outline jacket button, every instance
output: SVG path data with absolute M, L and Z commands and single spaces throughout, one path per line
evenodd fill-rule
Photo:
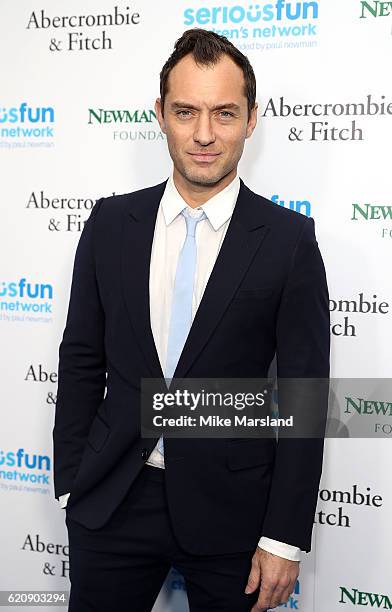
M 147 460 L 148 456 L 149 456 L 148 449 L 144 448 L 143 448 L 141 452 L 141 456 L 143 460 Z

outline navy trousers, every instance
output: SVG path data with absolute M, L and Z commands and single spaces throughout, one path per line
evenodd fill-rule
M 128 493 L 107 524 L 96 530 L 91 530 L 66 517 L 68 533 L 71 589 L 68 612 L 150 612 L 171 567 L 176 568 L 184 577 L 190 612 L 249 612 L 258 598 L 258 589 L 253 594 L 245 594 L 244 590 L 251 567 L 251 560 L 255 550 L 244 553 L 201 556 L 192 555 L 183 550 L 178 544 L 171 524 L 166 502 L 164 470 L 146 464 L 129 489 Z

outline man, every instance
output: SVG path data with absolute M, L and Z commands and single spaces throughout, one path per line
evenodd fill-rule
M 174 165 L 172 176 L 163 183 L 125 195 L 98 200 L 83 230 L 76 253 L 67 321 L 60 349 L 58 391 L 54 431 L 55 494 L 65 508 L 70 548 L 71 612 L 125 611 L 144 612 L 151 609 L 172 564 L 184 575 L 190 609 L 196 611 L 266 610 L 287 601 L 298 577 L 300 550 L 309 551 L 323 452 L 323 439 L 218 439 L 142 438 L 140 427 L 141 379 L 146 378 L 264 378 L 276 353 L 278 377 L 329 377 L 329 319 L 327 282 L 311 219 L 276 205 L 248 189 L 236 172 L 246 139 L 250 137 L 257 122 L 256 82 L 249 60 L 224 37 L 195 28 L 184 33 L 161 72 L 160 94 L 154 107 Z

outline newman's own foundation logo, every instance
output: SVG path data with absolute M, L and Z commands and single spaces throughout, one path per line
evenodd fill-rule
M 371 17 L 375 18 L 392 16 L 392 1 L 369 0 L 365 1 L 360 1 L 360 10 L 361 8 L 360 18 L 367 18 Z
M 345 604 L 350 603 L 356 606 L 366 606 L 386 610 L 392 610 L 392 600 L 390 596 L 382 594 L 378 594 L 366 591 L 362 591 L 356 588 L 341 587 L 340 587 L 340 596 L 339 603 Z
M 114 128 L 112 132 L 114 140 L 127 141 L 131 140 L 160 141 L 165 139 L 164 135 L 161 131 L 157 122 L 156 114 L 153 109 L 147 109 L 143 108 L 135 109 L 116 109 L 88 108 L 88 124 L 98 127 L 102 127 L 109 126 L 109 128 Z M 136 129 L 123 129 L 127 126 L 135 125 Z

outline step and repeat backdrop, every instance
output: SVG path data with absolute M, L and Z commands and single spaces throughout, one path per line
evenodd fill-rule
M 250 60 L 257 76 L 258 126 L 246 145 L 238 172 L 249 187 L 280 205 L 313 217 L 329 280 L 331 318 L 333 395 L 331 405 L 333 423 L 340 436 L 328 438 L 315 522 L 312 553 L 303 555 L 300 578 L 286 608 L 308 612 L 338 612 L 362 607 L 392 609 L 392 525 L 391 521 L 392 401 L 391 385 L 385 385 L 392 368 L 392 203 L 391 184 L 392 88 L 390 66 L 392 39 L 392 3 L 372 0 L 261 1 L 255 4 L 230 0 L 173 0 L 169 3 L 56 0 L 0 0 L 0 163 L 1 183 L 0 366 L 1 376 L 0 483 L 0 590 L 69 590 L 68 542 L 63 512 L 54 497 L 52 439 L 57 382 L 58 349 L 66 319 L 74 254 L 83 225 L 98 197 L 128 192 L 163 181 L 171 173 L 172 164 L 153 109 L 159 90 L 159 72 L 183 30 L 198 26 L 227 36 Z M 155 605 L 154 612 L 184 612 L 188 609 L 184 579 L 173 567 Z

